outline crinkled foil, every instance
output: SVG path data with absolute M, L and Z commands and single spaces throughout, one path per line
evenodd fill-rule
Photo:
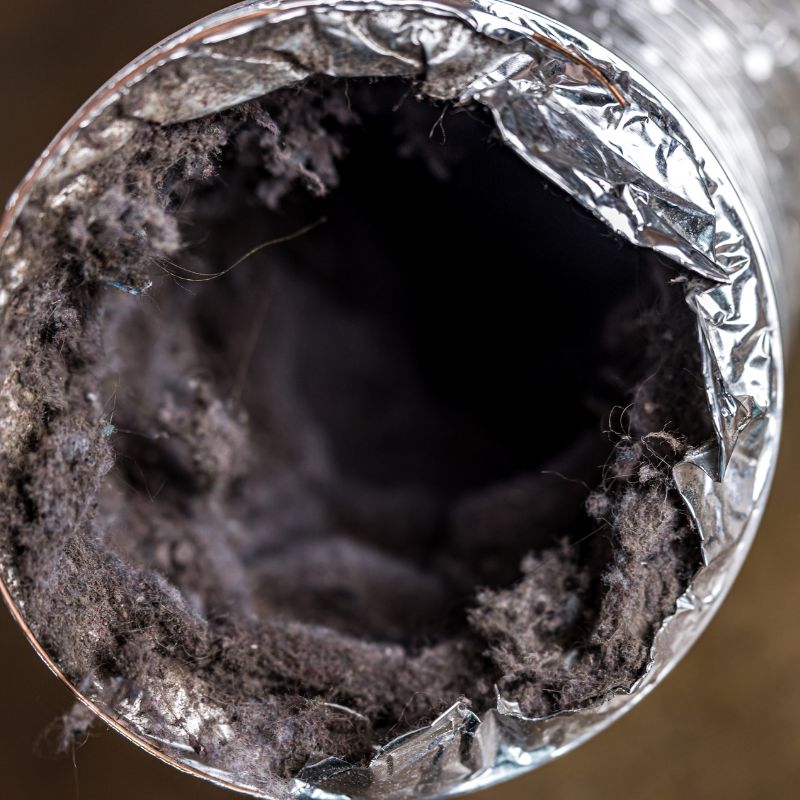
M 483 787 L 533 768 L 576 747 L 641 700 L 686 652 L 718 607 L 743 561 L 763 509 L 775 463 L 782 411 L 783 341 L 791 314 L 788 277 L 800 243 L 799 224 L 789 222 L 798 194 L 786 176 L 796 175 L 789 145 L 800 127 L 788 76 L 800 51 L 789 6 L 733 0 L 548 0 L 534 4 L 548 16 L 504 2 L 459 0 L 392 2 L 246 2 L 210 17 L 146 53 L 102 89 L 54 141 L 12 199 L 0 231 L 12 269 L 0 285 L 0 310 L 28 267 L 17 259 L 14 220 L 32 192 L 44 189 L 55 212 L 66 196 L 86 191 L 85 169 L 112 154 L 132 136 L 140 120 L 162 123 L 182 121 L 218 111 L 320 73 L 333 76 L 403 76 L 416 79 L 427 96 L 490 108 L 504 142 L 532 167 L 553 181 L 628 241 L 656 251 L 705 281 L 686 298 L 696 313 L 709 404 L 716 432 L 716 445 L 693 453 L 673 474 L 702 537 L 705 564 L 655 639 L 647 672 L 634 687 L 588 709 L 537 719 L 526 718 L 513 698 L 498 697 L 494 709 L 472 709 L 457 703 L 430 726 L 380 747 L 370 765 L 358 768 L 334 757 L 304 769 L 291 786 L 294 797 L 333 800 L 445 796 Z M 177 684 L 171 706 L 182 710 L 183 726 L 169 741 L 156 735 L 133 697 L 113 709 L 102 705 L 103 686 L 79 686 L 81 697 L 109 723 L 150 752 L 198 776 L 261 797 L 268 796 L 256 777 L 230 774 L 202 763 L 190 745 L 192 719 L 225 728 L 222 708 L 186 708 Z M 4 596 L 24 628 L 24 611 L 14 604 L 15 577 L 9 565 L 3 565 Z M 58 672 L 40 645 L 38 652 Z

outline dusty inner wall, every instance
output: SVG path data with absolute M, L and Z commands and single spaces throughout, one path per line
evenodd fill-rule
M 108 706 L 135 701 L 153 736 L 186 730 L 204 764 L 250 772 L 257 752 L 263 777 L 283 779 L 328 754 L 365 760 L 374 745 L 426 723 L 460 697 L 479 712 L 494 703 L 495 687 L 533 716 L 581 707 L 637 680 L 655 633 L 699 565 L 699 543 L 671 482 L 670 466 L 709 435 L 693 317 L 669 268 L 615 238 L 497 142 L 483 113 L 419 100 L 404 82 L 315 81 L 199 122 L 163 127 L 142 123 L 131 144 L 89 174 L 89 187 L 50 212 L 36 196 L 18 224 L 19 248 L 35 266 L 4 311 L 0 359 L 7 381 L 0 509 L 1 556 L 18 578 L 16 594 L 38 639 L 76 686 L 101 685 Z M 175 707 L 175 686 L 183 688 L 185 703 Z

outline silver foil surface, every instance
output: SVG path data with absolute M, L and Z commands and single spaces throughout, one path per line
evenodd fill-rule
M 414 78 L 429 97 L 490 108 L 502 139 L 529 165 L 553 181 L 630 243 L 655 250 L 704 282 L 686 297 L 695 313 L 716 444 L 694 453 L 674 470 L 675 480 L 703 539 L 704 565 L 655 639 L 647 672 L 636 685 L 595 707 L 538 719 L 526 718 L 513 697 L 500 697 L 489 710 L 456 704 L 430 726 L 380 746 L 369 767 L 354 767 L 335 757 L 304 769 L 291 786 L 293 797 L 332 800 L 446 796 L 487 786 L 534 768 L 576 747 L 640 701 L 686 652 L 718 608 L 745 557 L 763 509 L 775 463 L 782 413 L 783 349 L 792 316 L 791 281 L 800 244 L 793 142 L 800 142 L 800 115 L 794 65 L 800 55 L 797 14 L 790 3 L 702 0 L 541 0 L 533 10 L 497 1 L 298 0 L 294 2 L 247 2 L 219 13 L 172 37 L 135 61 L 94 96 L 52 144 L 12 198 L 0 228 L 4 262 L 11 265 L 0 277 L 0 312 L 29 267 L 19 253 L 15 219 L 34 192 L 48 197 L 46 213 L 57 211 L 64 198 L 87 191 L 85 170 L 127 143 L 141 121 L 165 123 L 189 120 L 236 105 L 314 75 Z M 268 797 L 255 766 L 248 776 L 210 767 L 195 755 L 189 740 L 193 718 L 218 725 L 221 738 L 227 735 L 224 710 L 212 704 L 189 708 L 178 680 L 170 706 L 181 709 L 185 726 L 165 732 L 129 698 L 113 709 L 102 704 L 103 686 L 84 685 L 75 690 L 86 704 L 135 743 L 185 771 L 259 797 Z M 25 611 L 15 599 L 15 576 L 9 564 L 0 564 L 3 594 L 23 628 Z M 0 388 L 0 448 L 19 436 Z M 58 667 L 34 641 L 39 653 L 58 674 Z

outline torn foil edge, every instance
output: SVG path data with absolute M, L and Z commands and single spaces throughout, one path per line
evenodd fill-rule
M 705 381 L 717 442 L 675 467 L 674 478 L 703 539 L 704 566 L 656 637 L 646 673 L 636 684 L 594 707 L 541 719 L 526 718 L 513 700 L 499 697 L 495 708 L 479 716 L 459 702 L 429 726 L 381 747 L 368 767 L 354 767 L 334 757 L 306 768 L 291 785 L 292 796 L 319 800 L 451 795 L 483 787 L 533 768 L 577 746 L 637 703 L 667 674 L 705 627 L 733 581 L 753 536 L 774 466 L 781 415 L 781 347 L 775 302 L 764 261 L 739 195 L 709 147 L 662 95 L 612 53 L 555 20 L 504 2 L 361 1 L 244 2 L 202 21 L 143 55 L 95 96 L 48 149 L 12 200 L 0 230 L 6 257 L 14 261 L 16 246 L 13 222 L 33 194 L 53 213 L 66 195 L 85 190 L 85 171 L 122 147 L 143 122 L 162 124 L 189 120 L 245 102 L 319 73 L 335 77 L 400 76 L 419 80 L 421 91 L 433 98 L 488 106 L 506 145 L 630 242 L 651 249 L 706 280 L 686 298 L 697 315 Z M 187 741 L 154 738 L 134 696 L 105 708 L 108 686 L 81 688 L 101 715 L 129 738 L 178 767 L 231 788 L 267 798 L 257 776 L 231 775 L 198 761 Z M 223 719 L 219 708 L 185 709 L 202 720 Z M 14 262 L 13 281 L 22 282 L 26 264 Z M 0 284 L 0 311 L 14 287 Z M 13 569 L 2 571 L 13 595 Z

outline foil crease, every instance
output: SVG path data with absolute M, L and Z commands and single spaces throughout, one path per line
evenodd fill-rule
M 631 2 L 605 3 L 540 2 L 553 17 L 494 0 L 430 2 L 300 0 L 281 3 L 243 3 L 195 25 L 146 54 L 109 84 L 49 149 L 12 202 L 0 233 L 6 236 L 32 191 L 47 197 L 51 213 L 71 193 L 85 191 L 85 171 L 123 146 L 142 124 L 186 121 L 236 105 L 315 74 L 412 78 L 429 97 L 489 107 L 505 144 L 627 240 L 660 253 L 694 281 L 686 299 L 696 314 L 706 387 L 717 439 L 675 468 L 675 480 L 702 537 L 705 564 L 655 639 L 647 671 L 640 680 L 594 707 L 538 719 L 526 717 L 513 698 L 498 697 L 495 708 L 476 710 L 459 702 L 429 726 L 380 747 L 369 765 L 359 768 L 334 757 L 304 768 L 290 788 L 294 798 L 334 800 L 444 796 L 486 786 L 533 768 L 577 746 L 633 706 L 661 680 L 702 631 L 726 593 L 754 535 L 774 467 L 781 416 L 782 331 L 770 273 L 779 250 L 774 232 L 765 231 L 757 201 L 749 202 L 731 178 L 737 172 L 725 137 L 716 138 L 680 111 L 632 65 L 648 63 L 636 49 L 636 12 Z M 107 720 L 134 741 L 183 769 L 263 798 L 271 790 L 250 773 L 227 773 L 200 762 L 190 743 L 192 725 L 214 728 L 221 742 L 230 735 L 219 707 L 189 708 L 178 680 L 162 716 L 168 720 L 180 708 L 181 729 L 167 742 L 136 695 L 116 699 L 113 709 L 101 700 L 113 694 L 105 685 L 79 687 L 84 695 Z M 622 54 L 602 32 L 621 14 Z M 0 308 L 8 289 L 0 285 Z M 25 265 L 14 271 L 20 281 Z M 13 593 L 13 575 L 5 579 Z M 672 100 L 686 100 L 674 90 Z

